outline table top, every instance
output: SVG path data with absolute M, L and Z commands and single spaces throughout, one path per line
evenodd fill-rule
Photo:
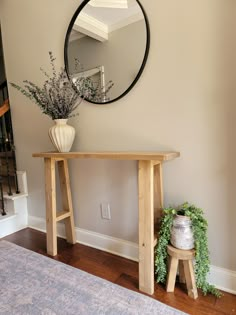
M 180 156 L 179 152 L 166 151 L 160 152 L 137 152 L 127 151 L 115 152 L 117 151 L 107 152 L 103 151 L 101 152 L 69 152 L 65 153 L 57 152 L 49 152 L 33 153 L 33 157 L 47 158 L 64 159 L 77 159 L 75 158 L 86 159 L 90 158 L 93 159 L 105 159 L 126 160 L 145 160 L 162 161 L 166 161 L 174 159 Z

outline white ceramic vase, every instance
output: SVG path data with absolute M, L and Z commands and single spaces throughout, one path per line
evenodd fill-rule
M 75 128 L 67 124 L 67 119 L 54 119 L 55 125 L 50 128 L 49 131 L 49 136 L 53 144 L 59 152 L 69 152 L 72 146 L 75 136 Z

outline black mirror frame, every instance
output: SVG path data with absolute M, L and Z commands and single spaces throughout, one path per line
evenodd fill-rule
M 150 29 L 148 19 L 143 7 L 140 2 L 139 0 L 136 0 L 142 11 L 144 18 L 146 26 L 147 37 L 145 53 L 144 56 L 143 61 L 139 70 L 134 80 L 128 88 L 120 95 L 112 100 L 102 103 L 93 102 L 93 101 L 85 99 L 87 102 L 92 103 L 98 105 L 104 105 L 109 104 L 118 100 L 125 96 L 132 89 L 139 79 L 143 71 L 146 64 L 149 52 L 150 46 Z M 90 1 L 91 0 L 84 0 L 78 8 L 74 14 L 69 24 L 69 26 L 66 35 L 64 46 L 64 57 L 65 69 L 69 80 L 71 80 L 69 75 L 68 54 L 68 46 L 70 34 L 71 32 L 76 19 L 82 10 Z

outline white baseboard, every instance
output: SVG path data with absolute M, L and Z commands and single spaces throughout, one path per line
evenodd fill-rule
M 127 258 L 134 261 L 138 261 L 138 244 L 112 237 L 98 233 L 82 229 L 76 227 L 76 238 L 79 243 L 111 253 L 119 256 Z M 229 293 L 236 294 L 236 272 L 215 266 L 211 266 L 210 273 L 208 278 L 209 282 L 213 284 L 218 288 L 224 291 Z M 45 219 L 31 216 L 28 216 L 29 227 L 45 232 L 46 230 L 46 224 Z M 57 228 L 58 236 L 65 238 L 65 232 L 63 223 L 58 223 Z
M 229 293 L 236 294 L 236 271 L 232 271 L 227 269 L 211 265 L 210 272 L 208 277 L 208 281 L 213 284 L 219 289 Z
M 98 233 L 82 229 L 75 227 L 76 236 L 76 240 L 81 244 L 85 245 L 111 253 L 117 255 L 127 258 L 131 260 L 138 261 L 138 244 L 112 237 Z M 45 219 L 31 216 L 28 216 L 29 227 L 45 232 L 46 230 L 46 224 Z M 58 236 L 65 238 L 65 231 L 63 223 L 58 223 L 57 228 Z

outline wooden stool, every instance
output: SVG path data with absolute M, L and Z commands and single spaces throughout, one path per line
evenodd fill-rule
M 177 249 L 175 248 L 170 245 L 167 246 L 167 251 L 169 255 L 170 260 L 169 261 L 169 269 L 167 283 L 167 292 L 174 292 L 174 288 L 176 279 L 177 270 L 179 264 L 179 275 L 181 284 L 186 282 L 187 289 L 188 291 L 188 295 L 193 298 L 196 299 L 198 298 L 198 294 L 195 281 L 195 278 L 193 266 L 193 258 L 194 260 L 195 251 L 193 250 L 183 250 Z

